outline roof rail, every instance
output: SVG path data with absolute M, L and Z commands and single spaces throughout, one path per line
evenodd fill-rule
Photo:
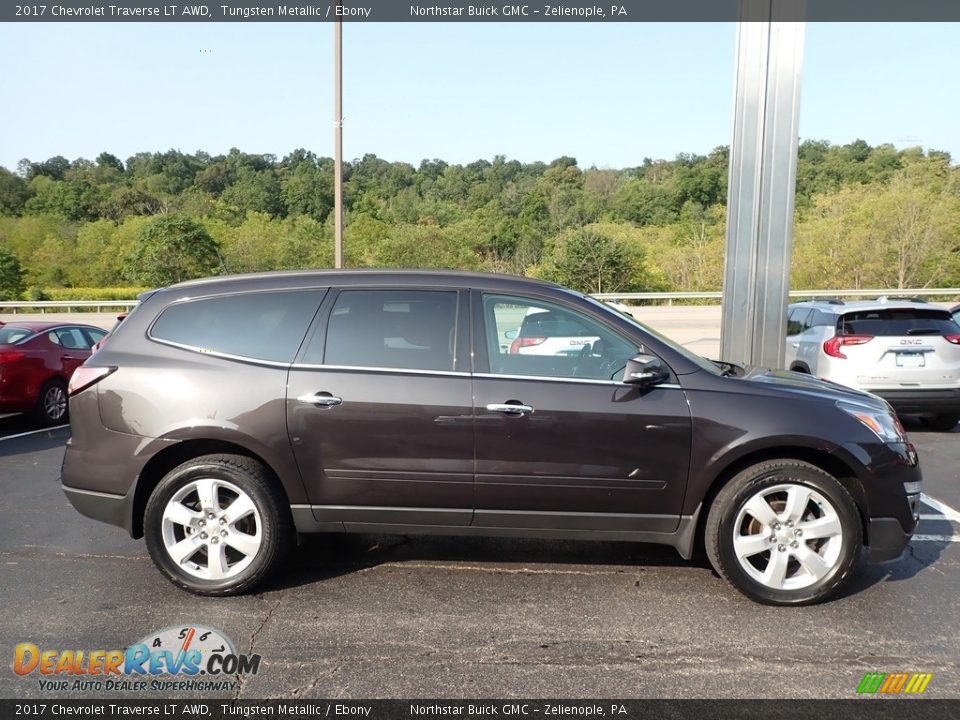
M 833 305 L 843 305 L 845 304 L 843 300 L 839 298 L 835 297 L 816 297 L 811 299 L 814 302 L 824 302 Z

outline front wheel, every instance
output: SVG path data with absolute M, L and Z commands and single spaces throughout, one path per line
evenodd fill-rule
M 862 545 L 862 528 L 858 511 L 850 494 L 834 477 L 808 463 L 785 459 L 764 462 L 741 471 L 721 489 L 710 508 L 705 531 L 706 550 L 711 563 L 718 573 L 754 601 L 774 605 L 804 605 L 822 601 L 839 590 L 849 579 L 855 569 Z
M 151 495 L 146 507 L 144 528 L 147 547 L 155 564 L 170 581 L 182 588 L 200 595 L 231 595 L 243 593 L 260 583 L 279 565 L 292 537 L 292 525 L 287 501 L 273 478 L 260 463 L 250 458 L 234 455 L 206 455 L 188 461 L 170 471 L 160 482 Z

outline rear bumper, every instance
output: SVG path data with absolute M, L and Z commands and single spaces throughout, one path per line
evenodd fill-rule
M 62 489 L 73 507 L 82 514 L 96 520 L 123 528 L 132 534 L 131 522 L 134 497 L 133 489 L 126 495 L 117 495 L 81 489 L 62 485 Z
M 960 414 L 960 388 L 952 388 L 950 389 L 867 389 L 867 391 L 888 401 L 899 414 L 935 412 Z

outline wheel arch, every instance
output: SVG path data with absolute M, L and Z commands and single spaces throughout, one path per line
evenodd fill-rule
M 226 440 L 212 439 L 188 439 L 169 446 L 156 453 L 141 470 L 136 483 L 130 518 L 130 533 L 133 538 L 141 538 L 144 534 L 144 515 L 149 498 L 155 488 L 169 471 L 188 460 L 205 455 L 214 454 L 231 454 L 247 457 L 260 463 L 265 469 L 272 482 L 279 489 L 289 506 L 289 496 L 275 469 L 262 457 L 244 446 Z
M 706 522 L 711 507 L 721 489 L 734 477 L 746 468 L 763 462 L 775 460 L 798 460 L 814 466 L 835 478 L 850 494 L 854 500 L 860 520 L 864 538 L 868 537 L 868 517 L 866 495 L 863 485 L 852 467 L 835 455 L 815 448 L 797 446 L 793 447 L 774 447 L 756 450 L 734 459 L 721 469 L 712 482 L 702 500 L 702 511 L 698 519 L 698 525 L 694 543 L 695 547 L 703 548 Z

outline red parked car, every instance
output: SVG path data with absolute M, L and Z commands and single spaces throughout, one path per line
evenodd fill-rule
M 107 334 L 103 329 L 85 325 L 51 322 L 13 322 L 0 325 L 0 413 L 30 412 L 37 421 L 47 425 L 61 424 L 67 420 L 67 385 L 74 371 L 91 355 L 91 348 Z

